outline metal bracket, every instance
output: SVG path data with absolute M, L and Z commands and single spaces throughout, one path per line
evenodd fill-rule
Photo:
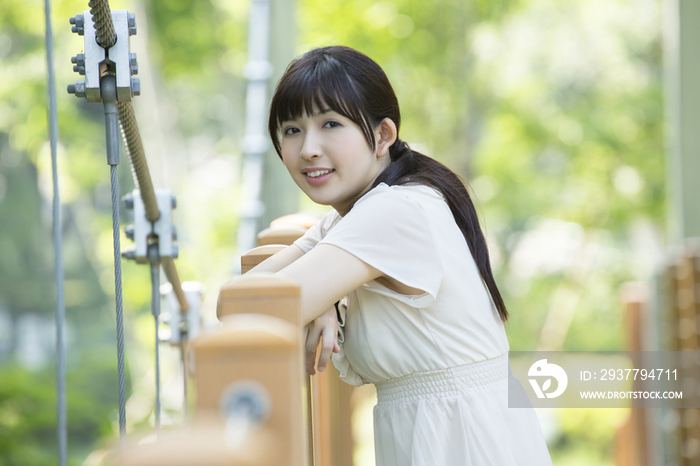
M 166 297 L 169 317 L 164 316 L 163 321 L 169 326 L 171 333 L 167 341 L 173 345 L 178 345 L 182 343 L 182 331 L 185 330 L 189 340 L 193 339 L 198 336 L 201 328 L 201 321 L 200 310 L 202 299 L 204 292 L 204 287 L 201 283 L 193 281 L 182 282 L 182 288 L 189 306 L 189 310 L 184 314 L 182 312 L 176 296 L 170 283 L 166 283 L 160 286 L 160 293 Z
M 116 76 L 117 98 L 119 102 L 130 102 L 133 96 L 140 96 L 140 80 L 131 76 L 138 73 L 136 53 L 130 53 L 129 37 L 136 33 L 135 16 L 125 10 L 115 10 L 111 12 L 117 38 L 116 43 L 109 49 L 102 48 L 96 41 L 96 34 L 90 11 L 86 9 L 82 14 L 70 19 L 71 24 L 76 24 L 72 28 L 74 32 L 84 36 L 84 52 L 75 56 L 70 60 L 75 64 L 73 70 L 85 76 L 85 80 L 79 80 L 68 86 L 68 92 L 74 94 L 78 97 L 86 97 L 89 102 L 101 102 L 100 79 L 108 69 Z
M 157 204 L 160 212 L 160 217 L 154 222 L 150 222 L 146 216 L 146 210 L 139 190 L 135 190 L 122 198 L 127 209 L 133 210 L 134 223 L 125 227 L 125 235 L 135 243 L 135 247 L 125 250 L 122 255 L 128 259 L 132 259 L 141 264 L 149 263 L 148 252 L 149 241 L 157 240 L 159 258 L 178 258 L 179 249 L 176 243 L 177 236 L 176 228 L 172 223 L 172 211 L 176 206 L 176 197 L 168 190 L 155 190 Z

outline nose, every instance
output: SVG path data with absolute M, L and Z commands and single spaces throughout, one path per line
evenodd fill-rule
M 316 134 L 312 131 L 307 131 L 304 136 L 303 143 L 300 153 L 300 156 L 305 160 L 309 161 L 320 157 L 322 153 L 322 150 L 320 142 Z

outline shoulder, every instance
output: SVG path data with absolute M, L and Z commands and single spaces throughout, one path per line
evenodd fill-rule
M 381 183 L 361 197 L 356 203 L 348 215 L 354 210 L 364 210 L 370 208 L 383 207 L 389 209 L 400 209 L 404 206 L 410 208 L 414 208 L 418 207 L 422 204 L 434 202 L 444 202 L 444 198 L 440 192 L 434 188 L 425 185 L 415 184 L 398 185 L 390 186 L 384 183 Z
M 324 215 L 314 226 L 314 228 L 318 229 L 323 236 L 342 218 L 337 211 L 333 209 Z

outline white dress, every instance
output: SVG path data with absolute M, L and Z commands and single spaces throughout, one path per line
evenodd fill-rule
M 389 187 L 382 183 L 359 199 L 345 217 L 332 210 L 295 243 L 306 253 L 317 244 L 330 244 L 345 250 L 387 275 L 410 287 L 425 291 L 419 295 L 400 294 L 375 281 L 367 283 L 348 295 L 346 315 L 341 317 L 340 352 L 331 357 L 343 380 L 355 386 L 374 382 L 378 395 L 378 403 L 374 409 L 376 466 L 543 466 L 552 464 L 534 410 L 526 408 L 508 408 L 509 367 L 507 338 L 501 321 L 486 289 L 465 240 L 441 194 L 430 187 L 415 185 Z M 516 380 L 511 389 L 522 390 Z

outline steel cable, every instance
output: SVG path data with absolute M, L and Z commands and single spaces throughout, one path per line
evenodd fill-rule
M 155 385 L 156 389 L 155 404 L 155 422 L 157 433 L 161 432 L 161 401 L 160 378 L 160 369 L 159 346 L 160 342 L 159 335 L 159 328 L 160 302 L 161 298 L 160 291 L 160 275 L 159 248 L 158 243 L 153 243 L 148 246 L 148 256 L 150 265 L 152 290 L 151 309 L 154 317 L 155 329 Z
M 120 234 L 119 211 L 119 202 L 118 165 L 110 165 L 112 208 L 115 279 L 116 303 L 117 347 L 118 362 L 119 410 L 119 421 L 120 445 L 122 449 L 125 447 L 126 435 L 126 420 L 125 405 L 126 401 L 125 390 L 124 338 L 123 312 L 122 295 L 122 283 Z
M 96 40 L 99 45 L 104 48 L 111 48 L 116 42 L 117 38 L 111 13 L 108 0 L 90 0 L 88 4 L 92 18 L 96 34 Z
M 45 9 L 46 31 L 45 38 L 47 58 L 49 109 L 50 142 L 51 151 L 53 190 L 53 236 L 55 260 L 56 303 L 56 356 L 57 372 L 56 376 L 57 392 L 57 426 L 58 466 L 67 466 L 67 425 L 66 402 L 66 374 L 65 325 L 64 272 L 62 250 L 62 236 L 57 161 L 58 121 L 56 100 L 54 66 L 53 59 L 53 37 L 51 23 L 51 15 L 50 0 L 45 0 Z

